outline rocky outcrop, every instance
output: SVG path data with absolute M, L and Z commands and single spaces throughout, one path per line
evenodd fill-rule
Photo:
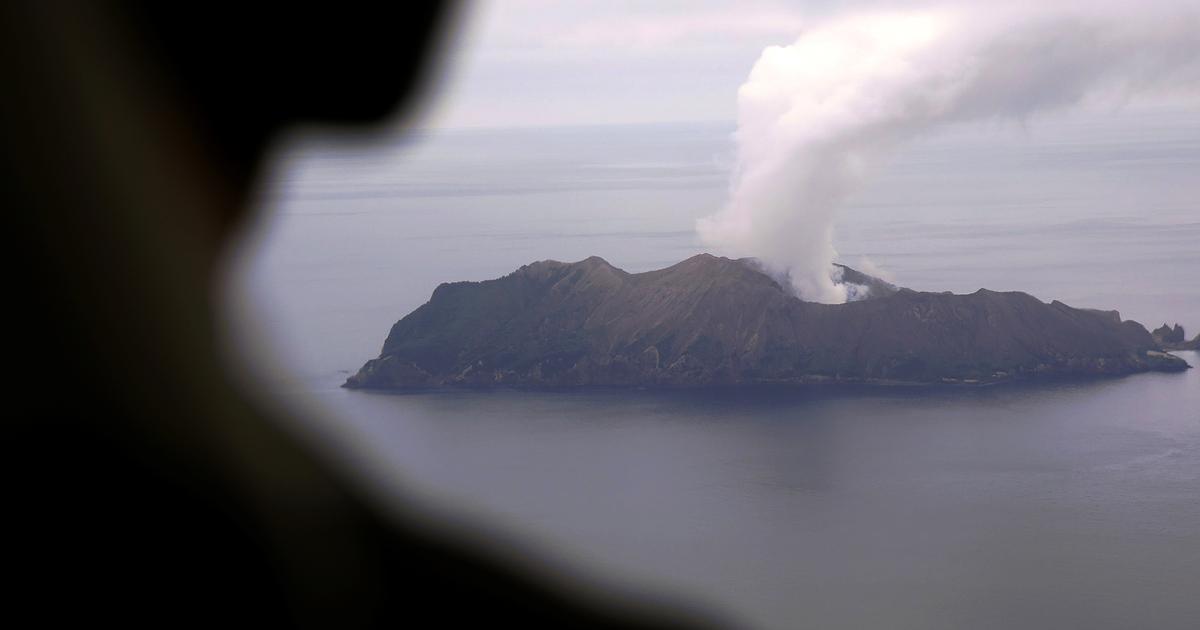
M 843 280 L 870 288 L 866 299 L 835 305 L 804 302 L 750 262 L 702 255 L 663 269 L 632 275 L 595 257 L 575 263 L 540 261 L 494 281 L 448 283 L 437 287 L 429 301 L 394 325 L 380 354 L 345 382 L 351 388 L 410 388 L 501 385 L 551 387 L 596 386 L 684 386 L 850 382 L 893 383 L 981 383 L 1052 376 L 1118 375 L 1155 370 L 1176 371 L 1189 367 L 1183 360 L 1168 354 L 1144 327 L 1113 312 L 1072 308 L 1058 301 L 1047 304 L 1025 293 L 980 290 L 968 295 L 919 292 L 897 287 L 846 267 L 841 270 Z
M 1182 343 L 1186 340 L 1184 329 L 1180 324 L 1176 323 L 1173 328 L 1164 323 L 1162 326 L 1156 329 L 1151 333 L 1156 342 L 1160 344 L 1169 344 Z
M 1166 350 L 1185 351 L 1189 350 L 1200 351 L 1200 334 L 1196 335 L 1191 341 L 1186 340 L 1185 330 L 1181 325 L 1177 323 L 1171 328 L 1165 322 L 1162 326 L 1154 330 L 1151 334 L 1156 343 Z

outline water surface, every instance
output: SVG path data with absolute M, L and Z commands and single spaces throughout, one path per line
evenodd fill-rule
M 287 148 L 262 194 L 267 213 L 235 272 L 234 311 L 257 314 L 240 320 L 239 354 L 256 362 L 264 389 L 315 418 L 319 431 L 347 445 L 406 501 L 422 501 L 467 518 L 468 526 L 532 555 L 575 566 L 605 585 L 687 594 L 754 627 L 887 628 L 1196 628 L 1200 604 L 1200 370 L 1095 381 L 969 388 L 804 388 L 796 390 L 541 393 L 509 391 L 383 395 L 337 388 L 346 375 L 378 352 L 391 323 L 425 301 L 438 282 L 496 277 L 538 259 L 578 260 L 596 254 L 631 272 L 663 267 L 703 250 L 693 234 L 694 221 L 724 204 L 732 157 L 728 124 L 440 132 L 366 147 L 302 141 Z M 907 148 L 882 166 L 839 218 L 836 244 L 851 266 L 866 257 L 904 286 L 936 291 L 1021 290 L 1081 307 L 1113 308 L 1148 325 L 1179 321 L 1194 335 L 1200 328 L 1200 183 L 1200 119 L 1191 113 L 1110 114 L 1045 121 L 1027 128 L 956 128 Z

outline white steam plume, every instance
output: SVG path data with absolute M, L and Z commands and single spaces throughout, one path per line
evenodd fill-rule
M 831 264 L 837 255 L 831 242 L 835 214 L 842 201 L 861 181 L 865 168 L 895 145 L 948 122 L 997 118 L 1021 118 L 1038 111 L 1074 105 L 1094 97 L 1118 97 L 1163 90 L 1195 94 L 1200 83 L 1200 2 L 1143 2 L 1125 9 L 1101 2 L 1046 7 L 1044 2 L 1037 8 L 934 7 L 917 11 L 860 13 L 811 24 L 793 45 L 766 48 L 738 93 L 737 165 L 725 209 L 697 223 L 704 242 L 730 255 L 757 257 L 772 270 L 789 275 L 798 294 L 811 301 L 838 303 L 847 300 L 846 287 L 833 280 Z

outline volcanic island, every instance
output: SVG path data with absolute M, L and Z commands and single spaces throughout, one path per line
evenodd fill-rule
M 822 304 L 799 299 L 783 279 L 766 271 L 757 261 L 700 254 L 666 268 L 640 273 L 628 273 L 595 256 L 573 263 L 540 260 L 493 281 L 441 283 L 426 303 L 393 325 L 380 353 L 344 382 L 346 388 L 404 390 L 462 387 L 572 388 L 579 387 L 688 387 L 848 383 L 968 385 L 1067 377 L 1118 376 L 1150 371 L 1175 372 L 1190 368 L 1185 360 L 1166 351 L 1188 347 L 1177 342 L 1183 329 L 1156 330 L 1156 335 L 1115 311 L 1074 308 L 1058 301 L 1046 303 L 1026 293 L 979 290 L 968 295 L 910 290 L 841 265 L 835 269 L 857 298 L 842 304 Z

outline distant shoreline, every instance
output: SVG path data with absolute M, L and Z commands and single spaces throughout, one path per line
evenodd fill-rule
M 812 391 L 829 392 L 840 388 L 864 391 L 915 390 L 957 391 L 990 388 L 1054 385 L 1078 383 L 1100 383 L 1117 381 L 1136 376 L 1152 374 L 1181 374 L 1195 367 L 1189 362 L 1186 368 L 1171 372 L 1134 372 L 1123 374 L 1094 374 L 1060 373 L 986 380 L 924 381 L 830 379 L 789 382 L 755 382 L 708 384 L 678 384 L 624 385 L 602 384 L 553 386 L 540 385 L 463 383 L 428 386 L 386 387 L 351 386 L 344 382 L 338 387 L 352 391 L 382 395 L 408 395 L 427 394 L 512 392 L 574 394 L 614 392 L 739 392 L 765 391 L 782 393 Z M 1189 353 L 1196 355 L 1193 359 L 1200 362 L 1200 351 L 1196 350 L 1169 351 L 1174 356 Z

